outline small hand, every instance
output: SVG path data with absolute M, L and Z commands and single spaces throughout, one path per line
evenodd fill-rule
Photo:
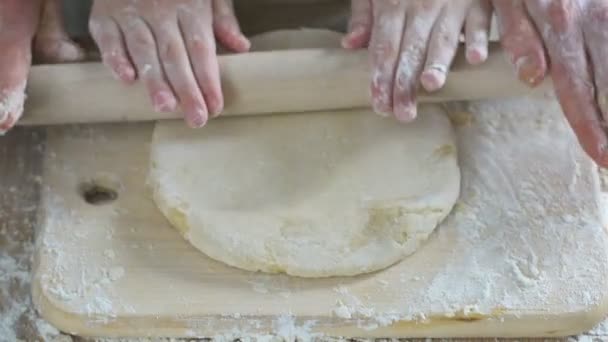
M 608 0 L 519 0 L 513 1 L 493 0 L 499 22 L 502 43 L 506 51 L 510 53 L 520 78 L 533 86 L 541 82 L 547 73 L 551 75 L 556 93 L 565 115 L 576 134 L 583 148 L 600 166 L 608 167 L 608 141 L 606 123 L 608 112 Z
M 342 42 L 345 48 L 361 48 L 369 43 L 372 63 L 372 82 L 371 86 L 372 104 L 375 111 L 382 114 L 393 114 L 402 122 L 412 121 L 417 115 L 417 105 L 416 94 L 420 83 L 428 92 L 436 91 L 442 88 L 446 82 L 447 74 L 457 50 L 460 36 L 464 29 L 466 45 L 466 54 L 468 62 L 472 64 L 481 64 L 488 58 L 488 40 L 491 18 L 491 6 L 488 0 L 407 0 L 399 1 L 377 0 L 352 0 L 352 16 L 349 31 Z
M 251 44 L 241 32 L 233 10 L 232 0 L 95 0 L 90 21 L 90 30 L 100 49 L 104 63 L 109 66 L 119 80 L 129 84 L 139 79 L 145 83 L 154 108 L 158 111 L 169 112 L 176 110 L 178 105 L 183 112 L 187 123 L 192 127 L 203 127 L 210 116 L 218 116 L 223 109 L 224 102 L 220 81 L 219 67 L 216 52 L 216 39 L 231 51 L 246 52 Z

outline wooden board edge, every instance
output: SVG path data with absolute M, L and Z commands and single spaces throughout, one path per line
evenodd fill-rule
M 322 327 L 313 329 L 312 334 L 329 337 L 364 338 L 482 338 L 561 337 L 577 335 L 592 329 L 604 320 L 608 312 L 608 295 L 600 304 L 590 308 L 559 315 L 531 311 L 524 314 L 508 313 L 480 319 L 471 320 L 455 318 L 442 318 L 423 323 L 408 321 L 397 322 L 389 326 L 368 330 L 352 325 L 332 328 Z M 141 317 L 122 318 L 114 320 L 107 317 L 90 317 L 71 311 L 56 298 L 42 288 L 37 268 L 32 283 L 32 298 L 41 316 L 55 327 L 64 332 L 85 337 L 120 337 L 124 338 L 145 337 L 173 337 L 177 338 L 200 337 L 214 337 L 209 335 L 230 334 L 233 327 L 243 325 L 243 318 L 222 318 L 210 325 L 219 329 L 213 334 L 208 333 L 209 325 L 198 323 L 202 328 L 198 329 L 196 320 Z M 156 322 L 154 326 L 148 325 L 151 320 Z

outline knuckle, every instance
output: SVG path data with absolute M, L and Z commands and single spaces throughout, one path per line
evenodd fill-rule
M 371 46 L 372 58 L 376 61 L 380 63 L 385 62 L 394 58 L 398 52 L 398 47 L 396 42 L 389 40 L 383 40 L 385 39 L 377 41 Z
M 455 34 L 455 32 L 451 32 L 447 30 L 440 30 L 437 34 L 435 38 L 436 40 L 436 44 L 441 47 L 441 51 L 448 47 L 455 46 L 458 42 L 458 35 Z
M 159 56 L 161 60 L 172 61 L 177 61 L 180 55 L 181 47 L 179 43 L 174 39 L 165 39 L 160 41 L 158 46 Z
M 199 35 L 195 34 L 190 37 L 187 38 L 187 41 L 193 53 L 197 54 L 204 55 L 210 52 L 210 47 L 207 43 L 204 38 Z
M 142 27 L 137 27 L 129 30 L 128 36 L 130 36 L 130 43 L 137 47 L 148 48 L 154 46 L 155 42 L 153 37 L 150 32 Z

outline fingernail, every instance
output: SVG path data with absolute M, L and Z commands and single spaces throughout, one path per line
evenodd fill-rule
M 237 38 L 237 43 L 240 47 L 240 49 L 238 50 L 244 51 L 248 51 L 251 47 L 251 41 L 246 38 L 246 37 L 239 33 L 234 36 L 239 38 Z
M 4 121 L 0 123 L 0 136 L 2 136 L 6 134 L 15 124 L 17 120 L 9 114 L 9 115 L 2 120 Z
M 447 75 L 446 74 L 446 67 L 441 65 L 435 65 L 437 66 L 432 66 L 424 71 L 421 76 L 421 82 L 426 91 L 432 92 L 436 91 L 442 88 L 445 84 Z
M 221 113 L 223 110 L 223 103 L 219 102 L 211 101 L 208 104 L 209 110 L 212 117 L 213 118 L 218 117 Z
M 541 73 L 540 68 L 535 61 L 535 59 L 528 56 L 523 56 L 515 61 L 515 65 L 518 76 L 520 80 L 526 83 L 531 86 L 535 85 L 539 82 L 539 78 L 542 76 Z
M 354 39 L 359 37 L 364 34 L 365 30 L 365 28 L 359 25 L 355 28 L 354 28 L 343 38 L 341 43 L 343 48 L 352 48 Z
M 245 48 L 245 49 L 249 50 L 251 47 L 251 41 L 249 39 L 245 38 L 243 38 L 243 44 Z
M 391 109 L 385 103 L 385 102 L 375 97 L 372 101 L 372 107 L 374 112 L 378 115 L 382 117 L 387 117 L 391 116 Z
M 156 112 L 171 112 L 175 110 L 177 105 L 175 97 L 171 93 L 164 91 L 160 91 L 155 94 L 153 98 L 153 106 Z
M 466 55 L 467 59 L 468 62 L 473 65 L 477 65 L 482 63 L 486 61 L 488 57 L 488 48 L 474 47 L 473 48 L 467 49 Z
M 408 103 L 404 104 L 398 105 L 395 111 L 395 115 L 397 119 L 401 122 L 408 123 L 412 121 L 416 118 L 417 114 L 417 108 L 414 104 L 410 103 Z
M 12 90 L 4 91 L 0 92 L 0 129 L 6 130 L 10 129 L 21 116 L 23 114 L 26 97 L 25 91 L 26 83 L 24 82 Z
M 188 124 L 191 128 L 200 128 L 206 125 L 206 117 L 205 113 L 202 109 L 198 109 L 195 113 L 189 114 L 186 115 L 186 120 Z
M 60 56 L 67 61 L 77 61 L 83 59 L 85 55 L 83 51 L 72 43 L 70 42 L 64 42 L 61 44 L 60 51 Z
M 120 81 L 129 82 L 133 81 L 135 78 L 135 74 L 133 69 L 128 66 L 122 65 L 117 68 L 118 69 L 111 68 L 114 78 Z
M 365 30 L 366 29 L 362 26 L 358 26 L 352 30 L 349 34 L 348 36 L 351 38 L 356 37 L 358 37 L 364 34 Z

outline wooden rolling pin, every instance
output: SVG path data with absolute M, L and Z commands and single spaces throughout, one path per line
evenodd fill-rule
M 258 52 L 220 57 L 221 73 L 225 98 L 224 115 L 243 115 L 344 109 L 369 107 L 370 102 L 369 95 L 370 71 L 367 51 L 354 52 L 337 49 L 312 49 L 304 50 Z M 101 63 L 83 63 L 67 65 L 43 65 L 33 67 L 29 81 L 26 109 L 22 124 L 54 124 L 141 121 L 180 118 L 179 113 L 157 113 L 153 111 L 144 86 L 140 83 L 130 86 L 121 85 Z M 466 64 L 462 55 L 457 58 L 444 88 L 436 94 L 420 94 L 420 102 L 483 99 L 530 94 L 532 90 L 517 80 L 512 67 L 497 46 L 492 46 L 489 60 L 483 65 L 474 68 Z M 547 88 L 546 84 L 533 92 L 538 92 Z

